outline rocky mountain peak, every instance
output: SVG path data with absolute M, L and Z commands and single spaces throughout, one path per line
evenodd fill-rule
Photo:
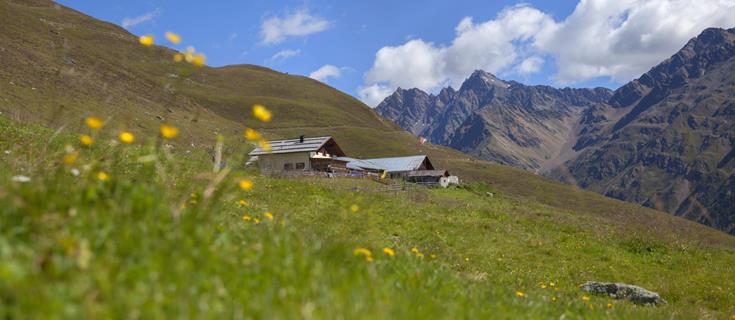
M 498 78 L 491 73 L 480 70 L 475 70 L 463 83 L 461 87 L 460 86 L 460 91 L 477 90 L 485 90 L 493 87 L 506 88 L 510 87 L 508 83 Z

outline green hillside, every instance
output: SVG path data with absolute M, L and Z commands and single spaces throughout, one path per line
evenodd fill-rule
M 7 118 L 24 123 L 34 123 L 68 132 L 82 129 L 82 118 L 91 115 L 103 117 L 116 129 L 126 129 L 136 133 L 155 133 L 161 121 L 173 124 L 181 129 L 182 135 L 175 152 L 190 152 L 197 149 L 212 150 L 211 140 L 218 134 L 243 142 L 242 129 L 255 126 L 271 138 L 294 137 L 301 135 L 332 135 L 351 157 L 401 156 L 420 153 L 427 154 L 437 166 L 445 168 L 465 181 L 484 181 L 500 191 L 527 201 L 532 201 L 577 213 L 596 216 L 617 227 L 657 233 L 664 238 L 681 238 L 709 243 L 735 243 L 733 238 L 680 219 L 674 219 L 655 211 L 617 201 L 548 180 L 526 172 L 477 160 L 448 148 L 432 145 L 419 146 L 416 138 L 378 115 L 371 109 L 352 97 L 306 77 L 288 75 L 258 66 L 242 65 L 213 68 L 173 62 L 174 50 L 159 46 L 143 47 L 136 37 L 118 26 L 100 21 L 49 1 L 40 0 L 29 2 L 0 1 L 0 20 L 4 21 L 0 39 L 0 59 L 4 67 L 0 68 L 0 111 Z M 248 116 L 253 103 L 265 104 L 273 113 L 274 121 L 264 124 Z M 249 147 L 243 143 L 225 150 L 230 163 L 239 163 Z
M 258 177 L 256 172 L 226 169 L 214 175 L 206 153 L 195 152 L 186 157 L 173 154 L 150 136 L 139 136 L 135 146 L 107 142 L 110 134 L 105 128 L 92 148 L 79 147 L 76 137 L 35 126 L 22 125 L 0 118 L 0 165 L 7 170 L 0 171 L 0 318 L 101 318 L 122 317 L 165 318 L 505 318 L 622 318 L 626 319 L 723 318 L 733 314 L 735 278 L 731 270 L 735 257 L 731 241 L 712 246 L 686 240 L 664 241 L 654 232 L 624 232 L 597 216 L 576 214 L 519 198 L 478 182 L 458 189 L 428 189 L 394 193 L 380 192 L 381 184 L 363 180 L 293 180 Z M 642 307 L 604 297 L 584 295 L 577 286 L 588 280 L 631 282 L 659 292 L 669 303 L 663 307 Z M 253 190 L 237 188 L 242 178 L 253 180 Z M 353 251 L 361 247 L 371 251 L 371 261 Z M 78 158 L 61 163 L 66 156 L 78 151 Z M 395 257 L 382 253 L 384 247 L 395 251 Z M 22 174 L 28 182 L 17 181 Z
M 480 161 L 444 147 L 417 144 L 417 139 L 381 117 L 354 98 L 308 78 L 284 74 L 256 66 L 200 67 L 172 61 L 173 51 L 163 47 L 145 47 L 123 29 L 46 1 L 0 2 L 0 175 L 0 317 L 108 318 L 112 317 L 307 318 L 517 318 L 519 314 L 532 318 L 584 317 L 589 318 L 724 318 L 735 313 L 731 266 L 735 263 L 735 238 L 689 221 L 554 182 L 520 170 Z M 331 134 L 349 155 L 359 158 L 427 153 L 435 165 L 448 169 L 466 182 L 462 189 L 418 190 L 388 194 L 379 191 L 379 184 L 357 180 L 289 180 L 261 177 L 240 165 L 250 147 L 241 135 L 245 127 L 257 128 L 272 138 Z M 587 302 L 576 285 L 588 280 L 631 282 L 661 293 L 670 304 L 660 307 L 643 307 L 594 296 Z M 91 115 L 105 118 L 107 124 L 91 149 L 79 146 L 78 134 L 87 132 L 82 119 Z M 224 156 L 229 168 L 217 175 L 211 171 L 216 134 L 224 135 Z M 273 122 L 260 123 L 248 114 L 253 103 L 265 104 L 273 113 Z M 168 142 L 155 139 L 162 121 L 179 127 L 181 136 Z M 124 128 L 139 137 L 133 147 L 110 142 Z M 245 176 L 255 182 L 254 190 L 238 190 L 237 181 Z M 352 252 L 363 247 L 372 251 L 372 263 Z M 80 158 L 65 166 L 60 159 L 77 150 Z M 381 252 L 384 247 L 395 249 L 394 258 Z M 104 182 L 99 179 L 100 170 L 109 176 Z M 268 220 L 264 214 L 271 211 L 276 219 Z M 410 251 L 415 246 L 424 258 Z

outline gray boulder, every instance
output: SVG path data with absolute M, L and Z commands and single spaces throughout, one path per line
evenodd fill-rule
M 665 300 L 661 298 L 659 294 L 648 290 L 638 286 L 621 283 L 607 283 L 601 282 L 589 281 L 581 286 L 582 290 L 594 294 L 604 294 L 616 299 L 627 299 L 634 303 L 642 305 L 655 305 L 666 304 Z

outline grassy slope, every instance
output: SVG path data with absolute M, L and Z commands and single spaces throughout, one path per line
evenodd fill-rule
M 4 66 L 0 70 L 0 113 L 12 119 L 73 131 L 81 129 L 81 118 L 87 115 L 106 116 L 114 128 L 126 128 L 136 133 L 154 133 L 162 119 L 182 129 L 182 139 L 176 144 L 180 152 L 211 148 L 208 143 L 217 132 L 238 141 L 245 125 L 260 128 L 270 137 L 292 137 L 300 135 L 333 135 L 349 155 L 357 157 L 393 156 L 420 153 L 428 154 L 437 166 L 446 168 L 467 181 L 482 181 L 492 184 L 497 190 L 516 197 L 521 201 L 532 201 L 580 214 L 598 216 L 604 224 L 613 224 L 622 232 L 656 232 L 662 240 L 688 239 L 714 245 L 735 246 L 734 238 L 680 219 L 672 219 L 661 213 L 611 199 L 547 180 L 527 172 L 472 159 L 454 150 L 432 145 L 418 146 L 414 137 L 395 126 L 352 97 L 311 79 L 279 73 L 262 67 L 243 65 L 214 68 L 199 68 L 171 61 L 173 50 L 156 46 L 148 48 L 139 45 L 135 37 L 117 26 L 99 21 L 69 9 L 40 0 L 21 4 L 0 0 L 0 20 L 4 21 L 0 39 L 0 59 Z M 275 120 L 264 126 L 248 117 L 248 106 L 261 102 L 273 111 Z M 231 163 L 240 162 L 247 147 L 240 144 L 226 150 Z
M 620 234 L 614 225 L 601 224 L 599 216 L 574 214 L 512 196 L 487 185 L 475 184 L 466 189 L 428 190 L 391 194 L 376 192 L 374 182 L 354 180 L 286 180 L 257 177 L 253 191 L 237 189 L 236 180 L 255 173 L 232 170 L 213 190 L 210 197 L 204 196 L 213 179 L 205 153 L 195 152 L 183 157 L 155 147 L 156 142 L 141 136 L 138 146 L 109 146 L 105 130 L 94 148 L 81 150 L 80 158 L 71 168 L 59 164 L 67 144 L 75 146 L 75 137 L 0 118 L 0 167 L 0 215 L 0 317 L 108 318 L 113 316 L 239 318 L 313 318 L 558 318 L 563 314 L 573 318 L 722 318 L 733 314 L 735 278 L 730 270 L 735 261 L 735 252 L 686 241 L 664 242 L 654 233 Z M 594 296 L 586 303 L 576 285 L 588 280 L 633 282 L 659 292 L 670 302 L 664 307 L 643 307 Z M 376 261 L 369 263 L 351 252 L 358 247 L 371 248 Z M 10 182 L 16 173 L 31 177 L 30 183 Z M 241 220 L 244 213 L 264 220 L 259 225 Z M 384 247 L 396 248 L 397 254 L 392 259 L 379 252 Z M 145 155 L 156 155 L 159 161 L 140 163 L 136 160 Z M 94 178 L 100 169 L 112 177 L 103 183 Z M 409 251 L 416 246 L 426 255 L 421 260 Z M 274 212 L 275 221 L 264 219 L 265 211 Z M 78 177 L 70 173 L 72 167 L 82 170 Z M 236 204 L 241 198 L 249 202 L 245 208 Z M 354 203 L 360 207 L 356 213 L 349 209 Z M 525 292 L 526 298 L 516 297 L 516 291 Z M 497 193 L 494 197 L 483 196 L 489 191 Z

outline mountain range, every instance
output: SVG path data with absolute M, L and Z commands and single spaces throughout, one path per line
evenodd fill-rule
M 413 134 L 485 159 L 529 170 L 615 198 L 641 204 L 735 233 L 735 75 L 735 30 L 709 28 L 688 42 L 681 50 L 640 77 L 613 91 L 605 88 L 579 89 L 524 85 L 514 81 L 504 81 L 487 72 L 478 70 L 468 77 L 459 90 L 445 88 L 437 94 L 429 94 L 418 89 L 398 89 L 375 109 L 380 113 Z

